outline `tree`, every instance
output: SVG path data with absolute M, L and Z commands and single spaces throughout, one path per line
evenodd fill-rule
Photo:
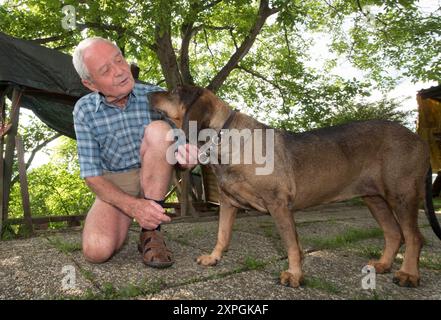
M 63 215 L 70 215 L 86 213 L 90 207 L 94 199 L 93 195 L 80 177 L 79 172 L 79 167 L 76 150 L 76 144 L 74 140 L 66 137 L 61 137 L 59 142 L 53 153 L 53 158 L 51 162 L 30 170 L 28 173 L 28 179 L 30 194 L 32 216 Z M 20 186 L 16 184 L 12 187 L 9 214 L 10 218 L 21 217 L 23 212 L 21 202 Z
M 31 166 L 34 159 L 38 152 L 44 152 L 47 145 L 58 138 L 62 136 L 62 135 L 49 128 L 36 118 L 22 113 L 21 118 L 26 117 L 25 121 L 21 121 L 18 129 L 18 133 L 22 138 L 24 146 L 24 150 L 26 150 L 29 156 L 28 157 L 25 164 L 27 169 Z M 11 187 L 19 181 L 18 168 L 17 162 L 14 162 L 13 175 L 11 183 Z
M 316 70 L 306 67 L 310 43 L 305 35 L 312 32 L 326 32 L 331 40 L 331 50 L 342 56 L 346 55 L 356 66 L 371 71 L 372 78 L 386 90 L 392 85 L 390 76 L 384 72 L 386 65 L 403 70 L 403 74 L 416 80 L 439 79 L 439 32 L 440 28 L 439 7 L 426 14 L 413 0 L 389 1 L 363 0 L 259 0 L 164 0 L 144 1 L 138 0 L 120 1 L 104 0 L 96 1 L 10 0 L 0 8 L 0 29 L 13 35 L 33 40 L 41 44 L 68 52 L 80 41 L 84 32 L 88 35 L 98 35 L 112 39 L 119 45 L 128 59 L 133 60 L 141 67 L 141 79 L 171 88 L 183 83 L 208 87 L 227 100 L 243 102 L 256 112 L 262 111 L 261 119 L 270 114 L 292 123 L 299 116 L 293 117 L 293 112 L 308 113 L 306 102 L 327 99 L 338 102 L 343 97 L 351 103 L 361 91 L 367 95 L 374 85 L 369 81 L 349 80 L 329 75 L 329 70 Z M 61 8 L 69 3 L 76 8 L 76 30 L 64 30 L 60 24 L 64 17 Z M 328 64 L 330 70 L 336 61 L 332 58 Z M 282 127 L 283 123 L 274 121 Z M 322 106 L 321 111 L 328 112 Z

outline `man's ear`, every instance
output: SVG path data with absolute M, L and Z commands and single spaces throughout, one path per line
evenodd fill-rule
M 92 81 L 85 79 L 81 79 L 82 84 L 87 88 L 92 91 L 98 92 L 99 91 L 95 86 Z

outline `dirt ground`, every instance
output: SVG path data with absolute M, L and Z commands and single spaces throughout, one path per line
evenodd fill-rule
M 279 285 L 279 273 L 287 268 L 287 257 L 271 217 L 252 213 L 240 215 L 235 224 L 231 248 L 216 267 L 203 267 L 196 264 L 195 259 L 202 254 L 209 253 L 215 244 L 217 232 L 217 221 L 215 217 L 189 222 L 172 223 L 164 226 L 168 245 L 173 251 L 176 262 L 171 268 L 160 270 L 144 267 L 136 247 L 139 231 L 135 225 L 131 228 L 127 242 L 122 249 L 110 261 L 96 266 L 86 262 L 81 253 L 81 228 L 71 229 L 60 232 L 41 232 L 38 236 L 27 239 L 0 242 L 0 299 L 222 299 L 423 299 L 441 299 L 441 242 L 433 233 L 423 212 L 420 212 L 419 224 L 426 241 L 420 260 L 421 284 L 419 288 L 402 288 L 392 282 L 393 273 L 400 268 L 403 250 L 398 256 L 390 274 L 378 274 L 369 283 L 362 271 L 368 260 L 380 256 L 383 243 L 382 233 L 366 207 L 350 204 L 334 204 L 319 207 L 296 213 L 295 217 L 298 233 L 305 253 L 304 266 L 306 282 L 302 287 L 295 289 Z

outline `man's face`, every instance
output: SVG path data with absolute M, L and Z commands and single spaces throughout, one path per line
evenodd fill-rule
M 130 70 L 130 67 L 119 51 L 113 46 L 104 42 L 96 42 L 84 51 L 84 63 L 85 63 L 90 75 L 91 80 L 82 80 L 83 84 L 92 91 L 97 91 L 103 94 L 108 102 L 116 101 L 128 95 L 132 90 L 134 86 L 134 80 Z

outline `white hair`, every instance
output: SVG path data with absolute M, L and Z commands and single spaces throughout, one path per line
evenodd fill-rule
M 86 80 L 90 80 L 90 75 L 87 67 L 84 62 L 84 51 L 88 48 L 94 44 L 98 42 L 102 42 L 107 43 L 115 47 L 121 53 L 119 47 L 109 40 L 101 37 L 90 37 L 92 38 L 87 38 L 83 40 L 78 44 L 73 53 L 73 59 L 72 59 L 74 67 L 81 79 Z

